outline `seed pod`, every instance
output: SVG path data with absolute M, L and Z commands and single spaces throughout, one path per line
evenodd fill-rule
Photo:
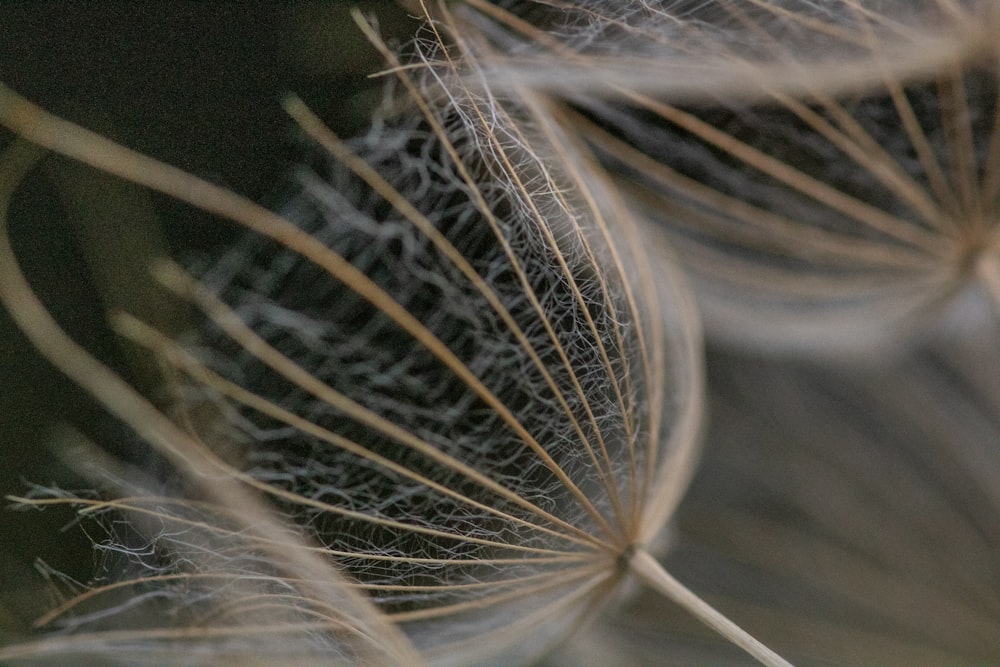
M 249 227 L 253 235 L 197 279 L 167 260 L 153 268 L 159 282 L 198 305 L 207 320 L 199 338 L 182 346 L 126 314 L 113 318 L 119 331 L 156 352 L 178 379 L 179 401 L 169 420 L 58 334 L 31 300 L 7 248 L 2 298 L 43 353 L 172 461 L 182 475 L 178 498 L 141 495 L 109 502 L 54 498 L 95 510 L 112 509 L 129 513 L 150 541 L 150 551 L 114 546 L 152 575 L 101 587 L 56 610 L 59 615 L 92 603 L 100 612 L 76 618 L 93 632 L 1 651 L 3 659 L 40 657 L 81 648 L 129 664 L 281 658 L 290 643 L 292 658 L 414 663 L 411 641 L 423 660 L 444 665 L 534 658 L 595 611 L 630 569 L 684 602 L 710 623 L 752 645 L 731 623 L 697 604 L 645 551 L 674 511 L 693 467 L 701 408 L 700 338 L 696 315 L 682 279 L 654 281 L 642 235 L 586 155 L 549 119 L 544 100 L 530 95 L 501 97 L 467 84 L 470 76 L 485 78 L 474 60 L 436 48 L 405 69 L 385 50 L 410 101 L 350 145 L 330 134 L 294 99 L 288 110 L 331 157 L 294 175 L 295 195 L 278 216 L 226 191 L 57 120 L 5 89 L 0 96 L 0 119 L 26 138 Z M 100 599 L 124 589 L 136 594 L 103 608 Z M 144 625 L 123 635 L 111 627 L 137 619 Z

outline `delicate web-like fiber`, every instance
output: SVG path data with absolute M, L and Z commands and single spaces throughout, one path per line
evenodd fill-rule
M 700 408 L 699 326 L 682 281 L 654 281 L 639 231 L 580 150 L 547 117 L 541 97 L 500 97 L 466 85 L 477 64 L 462 60 L 461 50 L 442 51 L 433 32 L 430 52 L 418 42 L 419 68 L 396 70 L 411 109 L 378 121 L 368 136 L 346 145 L 322 127 L 296 99 L 287 106 L 304 130 L 331 154 L 293 176 L 297 192 L 278 217 L 235 195 L 55 120 L 4 89 L 0 116 L 31 140 L 180 198 L 254 230 L 246 240 L 196 280 L 171 261 L 153 267 L 158 281 L 199 306 L 207 321 L 198 340 L 179 345 L 127 314 L 114 317 L 119 331 L 156 352 L 176 378 L 179 401 L 170 421 L 68 343 L 42 351 L 173 461 L 186 480 L 184 497 L 133 496 L 105 502 L 58 498 L 93 512 L 125 512 L 150 540 L 143 548 L 119 547 L 141 576 L 89 591 L 52 613 L 89 632 L 0 653 L 5 659 L 73 652 L 74 643 L 127 664 L 259 659 L 317 659 L 410 664 L 416 658 L 380 622 L 401 627 L 425 661 L 443 664 L 529 659 L 580 624 L 622 579 L 633 553 L 648 546 L 674 510 L 693 466 Z M 54 337 L 26 308 L 23 327 Z M 3 296 L 15 312 L 25 295 L 16 291 Z M 256 505 L 256 493 L 266 499 L 273 512 Z M 21 280 L 10 261 L 11 285 Z
M 281 213 L 371 281 L 374 299 L 357 294 L 349 280 L 331 278 L 323 268 L 276 242 L 252 236 L 203 276 L 205 309 L 215 319 L 194 377 L 244 403 L 238 425 L 249 475 L 281 493 L 280 507 L 309 528 L 391 617 L 402 623 L 419 649 L 448 661 L 464 647 L 480 658 L 515 636 L 522 652 L 532 652 L 531 631 L 546 636 L 573 626 L 621 573 L 615 562 L 629 546 L 652 539 L 645 521 L 668 466 L 682 465 L 694 440 L 671 438 L 676 428 L 690 429 L 692 392 L 697 390 L 693 335 L 683 293 L 669 287 L 655 292 L 636 237 L 599 181 L 575 182 L 559 168 L 558 159 L 578 159 L 568 144 L 552 147 L 526 105 L 462 90 L 454 72 L 440 66 L 403 81 L 418 90 L 425 114 L 387 118 L 362 139 L 332 149 L 345 155 L 295 175 L 298 192 Z
M 611 80 L 601 99 L 584 89 L 559 88 L 575 108 L 569 119 L 594 145 L 637 211 L 672 242 L 692 278 L 711 334 L 739 344 L 830 353 L 847 348 L 870 349 L 917 331 L 948 304 L 969 310 L 963 289 L 971 283 L 997 301 L 996 231 L 1000 208 L 1000 105 L 998 99 L 997 7 L 993 3 L 955 2 L 896 3 L 818 2 L 660 3 L 662 24 L 698 34 L 752 37 L 762 54 L 731 53 L 735 67 L 749 66 L 743 85 L 723 90 L 713 78 L 699 94 Z M 849 87 L 809 64 L 811 54 L 845 52 L 845 73 L 856 63 L 868 69 L 867 77 L 851 73 Z M 812 79 L 790 87 L 770 68 L 786 61 L 803 63 Z M 926 50 L 920 69 L 896 52 L 908 45 Z M 563 42 L 575 45 L 578 34 L 569 28 Z M 642 15 L 656 14 L 649 3 L 643 3 Z M 586 67 L 589 55 L 585 49 L 577 60 Z M 621 20 L 637 28 L 634 16 Z M 934 47 L 943 38 L 948 48 Z
M 872 44 L 901 77 L 935 70 L 943 56 L 974 51 L 994 41 L 990 28 L 970 17 L 995 9 L 988 0 L 886 0 L 878 2 L 855 0 L 601 0 L 462 0 L 455 12 L 467 21 L 468 29 L 482 31 L 503 48 L 492 57 L 497 68 L 496 85 L 525 85 L 563 93 L 615 94 L 622 89 L 669 96 L 671 100 L 703 99 L 706 95 L 733 98 L 757 97 L 764 91 L 809 91 L 820 81 L 828 92 L 842 91 L 879 82 L 882 74 L 874 65 Z M 967 40 L 959 43 L 948 34 L 948 27 L 961 27 Z

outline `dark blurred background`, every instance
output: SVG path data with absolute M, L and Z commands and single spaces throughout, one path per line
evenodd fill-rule
M 367 76 L 381 67 L 381 60 L 351 20 L 350 9 L 356 6 L 377 19 L 382 33 L 391 41 L 411 35 L 414 23 L 392 2 L 202 3 L 70 2 L 0 2 L 0 81 L 50 111 L 266 204 L 277 197 L 282 174 L 303 151 L 293 127 L 278 103 L 283 95 L 294 91 L 342 135 L 361 131 L 381 95 L 378 83 Z M 151 256 L 166 253 L 187 258 L 230 241 L 236 230 L 181 205 L 56 158 L 49 158 L 22 184 L 10 211 L 11 234 L 22 268 L 67 332 L 139 387 L 150 389 L 155 383 L 151 362 L 118 341 L 105 324 L 105 311 L 122 305 L 168 328 L 184 328 L 183 311 L 150 290 L 143 270 Z M 0 309 L 0 495 L 25 494 L 29 482 L 80 490 L 92 484 L 59 459 L 61 427 L 68 426 L 128 459 L 132 445 L 129 433 L 39 357 Z M 48 604 L 48 588 L 37 572 L 37 558 L 76 580 L 86 581 L 94 566 L 89 540 L 68 510 L 16 511 L 3 499 L 0 514 L 0 630 L 19 632 Z M 0 146 L 7 147 L 13 135 L 0 130 Z

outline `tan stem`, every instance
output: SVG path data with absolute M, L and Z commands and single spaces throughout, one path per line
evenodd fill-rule
M 654 590 L 664 595 L 678 604 L 735 645 L 743 649 L 762 664 L 768 667 L 792 667 L 791 663 L 785 660 L 712 607 L 669 574 L 653 557 L 643 550 L 637 550 L 630 559 L 630 570 Z

